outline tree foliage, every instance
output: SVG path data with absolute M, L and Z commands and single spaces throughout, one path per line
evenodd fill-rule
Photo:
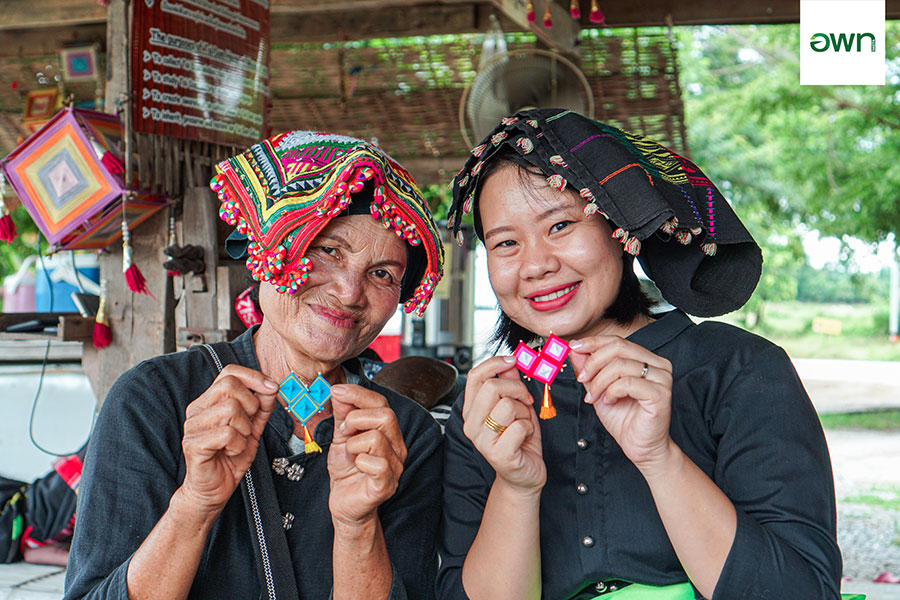
M 800 33 L 798 25 L 741 26 L 684 28 L 679 31 L 681 72 L 690 150 L 695 160 L 720 186 L 761 246 L 765 255 L 764 275 L 751 303 L 797 298 L 797 277 L 805 259 L 797 230 L 801 223 L 826 235 L 850 235 L 874 243 L 900 231 L 900 109 L 900 23 L 888 22 L 886 29 L 886 52 L 890 69 L 886 86 L 801 86 L 799 68 Z

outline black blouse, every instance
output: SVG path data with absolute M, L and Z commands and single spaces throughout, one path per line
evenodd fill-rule
M 672 362 L 674 371 L 670 434 L 675 442 L 730 498 L 738 512 L 735 538 L 712 600 L 838 599 L 841 559 L 837 545 L 833 476 L 825 440 L 817 415 L 790 361 L 782 349 L 764 339 L 731 326 L 710 321 L 695 325 L 682 311 L 671 311 L 627 338 Z M 601 580 L 618 579 L 653 585 L 668 585 L 688 580 L 668 539 L 645 480 L 600 423 L 592 406 L 583 403 L 584 392 L 569 364 L 550 387 L 558 417 L 541 422 L 543 453 L 549 476 L 541 497 L 540 522 L 543 598 L 562 600 Z M 437 586 L 439 599 L 466 598 L 460 578 L 464 560 L 478 530 L 494 472 L 462 432 L 462 396 L 455 405 L 446 430 L 443 522 L 439 549 L 442 561 Z M 533 381 L 525 382 L 534 398 L 541 399 L 543 385 Z
M 166 511 L 170 499 L 185 477 L 182 439 L 186 405 L 207 390 L 214 376 L 199 348 L 148 359 L 124 374 L 113 386 L 100 413 L 90 442 L 80 486 L 74 540 L 67 570 L 65 600 L 128 599 L 126 575 L 132 555 Z M 394 574 L 390 600 L 432 599 L 437 559 L 435 549 L 440 497 L 441 437 L 438 425 L 421 406 L 360 376 L 359 384 L 384 395 L 395 413 L 409 453 L 395 495 L 380 506 L 378 513 Z M 286 459 L 293 468 L 291 478 L 285 468 L 271 470 L 278 504 L 285 518 L 285 533 L 301 600 L 327 600 L 331 596 L 333 527 L 328 506 L 329 488 L 327 453 L 333 436 L 333 416 L 322 420 L 312 433 L 324 452 L 295 455 L 291 447 L 294 422 L 282 405 L 277 403 L 262 436 L 269 457 Z M 189 599 L 250 599 L 262 597 L 242 493 L 237 489 L 217 519 L 208 537 Z M 230 343 L 241 365 L 259 370 L 251 329 Z M 343 365 L 359 376 L 359 361 L 352 359 Z

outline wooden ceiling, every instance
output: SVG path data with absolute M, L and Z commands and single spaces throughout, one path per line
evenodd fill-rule
M 488 16 L 498 8 L 515 0 L 272 0 L 272 44 L 317 41 L 329 41 L 484 31 L 488 24 Z M 799 22 L 799 0 L 599 0 L 610 27 L 626 27 L 671 24 L 678 25 L 770 23 Z M 45 37 L 39 32 L 56 29 L 55 38 L 88 39 L 104 28 L 107 9 L 94 0 L 5 0 L 0 6 L 0 57 L 41 51 Z M 887 17 L 893 19 L 900 18 L 900 0 L 887 0 Z M 587 19 L 587 6 L 583 6 L 582 27 L 595 27 Z M 510 32 L 518 27 L 505 20 L 503 29 Z M 556 0 L 563 7 L 569 2 Z

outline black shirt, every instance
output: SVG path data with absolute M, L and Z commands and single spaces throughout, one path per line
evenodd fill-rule
M 712 600 L 830 600 L 838 597 L 841 561 L 837 545 L 833 478 L 827 448 L 819 420 L 790 361 L 782 349 L 761 338 L 731 326 L 710 321 L 695 325 L 683 312 L 673 310 L 627 338 L 673 363 L 671 437 L 693 462 L 708 475 L 731 500 L 737 511 L 737 533 Z M 688 581 L 664 530 L 645 480 L 600 423 L 592 407 L 582 402 L 585 392 L 569 365 L 555 380 L 550 390 L 558 416 L 540 423 L 548 480 L 541 497 L 540 522 L 543 598 L 558 600 L 568 598 L 589 584 L 612 578 L 652 585 L 665 585 Z M 462 397 L 456 402 L 446 430 L 444 500 L 438 597 L 444 599 L 466 598 L 461 582 L 462 565 L 477 532 L 495 473 L 462 432 Z M 526 381 L 538 409 L 544 384 Z
M 166 510 L 172 495 L 183 481 L 185 469 L 181 443 L 187 404 L 205 391 L 215 376 L 199 349 L 152 358 L 127 371 L 114 385 L 103 406 L 90 442 L 80 486 L 74 540 L 66 576 L 66 599 L 127 598 L 126 573 L 130 558 Z M 360 384 L 384 395 L 395 413 L 409 453 L 395 495 L 379 508 L 379 515 L 394 574 L 390 598 L 433 598 L 433 582 L 437 564 L 435 541 L 440 512 L 441 431 L 427 411 L 414 402 L 360 377 Z M 286 535 L 301 599 L 328 599 L 332 588 L 332 522 L 328 507 L 329 481 L 326 459 L 333 432 L 333 417 L 320 421 L 313 434 L 323 453 L 295 455 L 288 445 L 293 433 L 293 420 L 279 403 L 267 424 L 262 439 L 270 458 L 285 457 L 306 469 L 298 482 L 271 472 L 280 509 L 296 517 Z M 259 598 L 260 590 L 244 502 L 238 489 L 212 527 L 189 598 Z M 231 343 L 241 365 L 259 370 L 251 330 Z M 345 361 L 344 367 L 359 375 L 359 361 Z

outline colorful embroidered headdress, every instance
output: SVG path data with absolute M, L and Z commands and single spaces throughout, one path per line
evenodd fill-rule
M 476 234 L 481 235 L 477 203 L 484 167 L 499 151 L 515 152 L 546 175 L 548 185 L 557 190 L 574 189 L 587 203 L 585 214 L 599 213 L 611 223 L 614 237 L 621 241 L 625 251 L 635 256 L 668 302 L 696 316 L 716 316 L 739 308 L 749 299 L 760 277 L 762 261 L 760 249 L 714 184 L 689 160 L 648 139 L 562 109 L 533 109 L 505 118 L 475 149 L 452 183 L 453 201 L 447 220 L 460 240 L 461 215 L 475 213 Z
M 367 186 L 372 186 L 370 213 L 412 246 L 424 249 L 427 261 L 421 280 L 404 303 L 405 311 L 423 313 L 443 272 L 444 253 L 436 226 L 421 192 L 409 174 L 397 163 L 377 147 L 356 138 L 306 131 L 294 131 L 272 137 L 219 164 L 210 185 L 221 201 L 220 217 L 248 238 L 247 265 L 255 280 L 271 282 L 279 292 L 294 293 L 308 280 L 312 262 L 304 256 L 311 242 L 330 220 L 347 209 L 353 197 Z

